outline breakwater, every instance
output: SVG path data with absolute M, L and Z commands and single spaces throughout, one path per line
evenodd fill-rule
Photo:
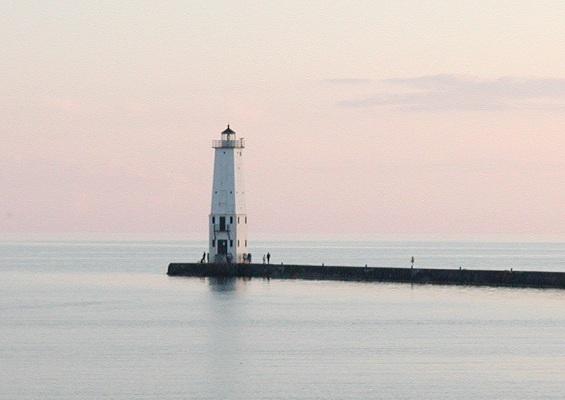
M 565 272 L 514 271 L 510 270 L 501 271 L 489 270 L 402 268 L 360 267 L 338 266 L 251 264 L 218 264 L 196 263 L 170 263 L 167 274 L 171 276 L 263 278 L 270 279 L 296 279 L 348 281 L 385 282 L 428 284 L 494 286 L 544 288 L 554 288 L 565 289 Z

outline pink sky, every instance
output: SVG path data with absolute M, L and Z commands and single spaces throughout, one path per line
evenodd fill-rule
M 272 4 L 209 2 L 205 5 L 187 2 L 22 2 L 2 6 L 0 30 L 5 43 L 0 54 L 2 61 L 0 112 L 0 235 L 139 234 L 205 238 L 210 201 L 213 154 L 210 143 L 228 123 L 247 140 L 245 167 L 251 237 L 312 237 L 401 238 L 565 240 L 565 51 L 565 5 L 559 2 L 441 1 L 355 2 L 329 6 L 322 2 Z

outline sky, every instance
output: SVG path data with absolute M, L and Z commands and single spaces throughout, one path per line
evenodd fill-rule
M 0 235 L 25 237 L 92 234 L 107 235 L 123 234 L 205 239 L 210 205 L 213 158 L 212 142 L 228 124 L 246 141 L 245 168 L 250 238 L 285 237 L 299 240 L 308 238 L 518 240 L 565 241 L 565 1 L 296 1 L 274 2 L 240 1 L 0 1 L 0 90 Z

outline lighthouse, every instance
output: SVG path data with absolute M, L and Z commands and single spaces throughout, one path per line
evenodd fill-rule
M 245 202 L 245 193 L 243 171 L 243 159 L 244 139 L 236 137 L 236 132 L 232 130 L 229 125 L 221 134 L 221 139 L 213 141 L 212 146 L 215 152 L 211 210 L 209 217 L 209 261 L 217 263 L 243 263 L 248 253 L 247 228 L 247 218 Z

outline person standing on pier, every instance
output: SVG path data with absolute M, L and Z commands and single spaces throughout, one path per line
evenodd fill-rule
M 263 264 L 267 263 L 266 262 L 266 255 L 264 254 L 262 258 Z
M 271 256 L 269 252 L 268 252 L 266 256 L 267 258 L 267 263 L 270 264 L 270 260 Z

